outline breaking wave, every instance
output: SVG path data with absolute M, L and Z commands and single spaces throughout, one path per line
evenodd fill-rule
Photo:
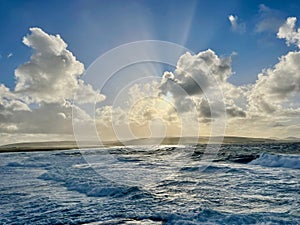
M 267 167 L 280 167 L 296 169 L 300 169 L 300 155 L 288 155 L 278 154 L 262 153 L 258 158 L 250 162 L 249 164 L 255 165 L 259 165 Z

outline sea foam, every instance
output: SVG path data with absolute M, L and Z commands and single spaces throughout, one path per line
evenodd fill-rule
M 259 158 L 256 159 L 250 162 L 249 164 L 255 165 L 259 165 L 269 167 L 282 167 L 296 169 L 300 169 L 300 155 L 290 155 L 276 154 L 262 153 Z

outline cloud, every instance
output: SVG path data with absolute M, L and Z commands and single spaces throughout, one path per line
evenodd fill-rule
M 76 106 L 71 105 L 75 93 L 79 104 L 100 102 L 104 100 L 105 96 L 94 90 L 92 86 L 83 82 L 80 77 L 84 70 L 84 67 L 67 48 L 67 44 L 62 39 L 59 35 L 50 35 L 46 33 L 39 28 L 30 28 L 31 33 L 23 38 L 23 43 L 34 50 L 29 62 L 18 67 L 15 71 L 15 76 L 17 80 L 14 93 L 0 83 L 0 130 L 2 133 L 53 134 L 61 134 L 68 135 L 72 134 L 72 109 L 76 109 L 80 113 L 79 118 L 83 121 L 88 122 L 90 118 L 85 114 Z
M 242 109 L 235 105 L 234 99 L 237 98 L 237 88 L 226 80 L 232 75 L 231 62 L 231 57 L 219 58 L 215 53 L 215 52 L 210 49 L 193 55 L 188 52 L 181 56 L 177 63 L 176 68 L 174 72 L 165 72 L 163 76 L 160 88 L 162 94 L 167 95 L 169 92 L 173 97 L 176 110 L 181 113 L 193 111 L 193 109 L 197 109 L 200 119 L 205 120 L 222 116 L 227 110 L 229 116 L 232 117 L 239 116 L 244 117 L 245 113 Z M 225 112 L 222 112 L 223 105 L 222 100 L 225 104 Z
M 83 80 L 78 80 L 78 84 L 76 93 L 73 97 L 77 104 L 94 103 L 103 102 L 101 101 L 105 100 L 106 96 L 102 94 L 101 95 L 99 91 L 95 91 L 91 85 L 89 84 L 85 84 Z
M 0 85 L 0 132 L 9 133 L 51 133 L 56 134 L 58 133 L 69 134 L 72 132 L 71 119 L 71 115 L 72 111 L 71 104 L 66 102 L 64 104 L 56 103 L 41 103 L 32 108 L 22 100 L 18 99 L 17 95 L 11 92 L 8 88 L 3 85 Z
M 12 120 L 17 124 L 18 132 L 21 133 L 40 133 L 59 134 L 57 133 L 66 134 L 70 134 L 73 132 L 72 127 L 72 122 L 71 118 L 72 114 L 72 107 L 70 103 L 61 104 L 57 103 L 47 103 L 43 102 L 36 108 L 29 111 L 19 111 L 13 114 Z
M 246 113 L 243 109 L 235 105 L 231 106 L 230 106 L 226 108 L 226 112 L 228 117 L 230 117 L 237 118 L 235 117 L 245 118 L 247 114 Z
M 31 33 L 23 38 L 23 43 L 34 50 L 29 61 L 18 67 L 15 72 L 16 82 L 15 92 L 0 84 L 0 133 L 7 137 L 8 134 L 19 134 L 25 137 L 34 134 L 38 137 L 44 137 L 48 134 L 53 137 L 58 134 L 69 139 L 73 132 L 72 123 L 80 123 L 80 128 L 88 130 L 96 123 L 99 135 L 102 139 L 131 138 L 148 136 L 165 128 L 165 134 L 172 135 L 188 134 L 197 135 L 200 127 L 206 127 L 209 135 L 209 125 L 211 121 L 226 114 L 227 118 L 228 134 L 235 135 L 267 135 L 271 132 L 278 136 L 283 129 L 284 134 L 289 134 L 289 129 L 299 130 L 299 128 L 289 126 L 299 117 L 300 111 L 299 105 L 293 104 L 295 99 L 300 95 L 300 51 L 290 52 L 280 58 L 278 62 L 274 67 L 263 70 L 258 76 L 256 83 L 252 85 L 236 86 L 230 83 L 229 79 L 233 74 L 231 64 L 231 57 L 220 57 L 211 49 L 194 54 L 187 52 L 179 58 L 174 71 L 166 71 L 158 81 L 136 83 L 130 87 L 122 89 L 122 100 L 119 105 L 103 105 L 103 102 L 96 105 L 96 114 L 94 118 L 86 112 L 84 107 L 80 108 L 71 104 L 74 95 L 77 103 L 84 106 L 88 103 L 102 102 L 106 96 L 102 95 L 89 84 L 85 83 L 80 77 L 84 70 L 84 65 L 67 49 L 67 45 L 59 35 L 50 35 L 38 28 L 30 28 Z M 286 39 L 287 44 L 295 44 L 299 47 L 299 30 L 295 29 L 296 18 L 288 18 L 285 24 L 280 27 L 277 37 Z M 234 29 L 239 29 L 240 24 L 237 17 L 231 15 L 230 20 Z M 261 11 L 266 12 L 270 9 L 261 4 Z M 76 119 L 72 121 L 72 110 L 77 114 Z M 267 27 L 262 26 L 260 32 L 267 31 Z M 197 124 L 191 127 L 190 123 Z
M 26 103 L 17 98 L 17 96 L 8 89 L 10 88 L 8 88 L 2 84 L 0 84 L 0 113 L 4 113 L 2 112 L 5 111 L 8 113 L 11 113 L 15 111 L 30 111 L 30 109 Z
M 286 21 L 279 29 L 278 34 L 277 32 L 277 37 L 281 39 L 286 39 L 286 43 L 288 46 L 292 44 L 295 44 L 299 49 L 300 47 L 300 28 L 296 29 L 295 26 L 297 19 L 298 18 L 292 17 L 288 17 Z
M 259 20 L 255 27 L 255 31 L 259 33 L 266 32 L 277 33 L 279 28 L 284 22 L 284 20 L 281 12 L 270 8 L 267 6 L 263 4 L 261 4 L 259 5 L 259 9 L 258 18 Z
M 0 138 L 0 143 L 5 144 L 11 144 L 25 142 L 30 142 L 28 141 L 34 142 L 53 141 L 74 141 L 74 137 L 73 135 L 59 134 L 48 134 L 50 133 L 45 134 L 41 134 L 33 133 L 35 134 L 23 133 L 1 133 Z
M 25 96 L 33 102 L 42 102 L 53 103 L 73 99 L 75 92 L 80 88 L 80 96 L 85 98 L 80 101 L 94 101 L 97 94 L 97 92 L 93 90 L 91 86 L 85 86 L 84 83 L 78 78 L 84 73 L 84 65 L 76 59 L 76 57 L 67 49 L 67 45 L 59 35 L 49 35 L 39 28 L 30 28 L 31 34 L 30 34 L 23 38 L 23 43 L 34 50 L 33 54 L 29 61 L 18 67 L 15 71 L 15 76 L 17 80 L 15 92 Z M 97 99 L 99 101 L 103 100 L 103 96 Z M 87 98 L 91 96 L 91 100 Z
M 220 58 L 216 55 L 214 51 L 208 49 L 208 50 L 201 52 L 196 55 L 192 55 L 192 54 L 188 52 L 181 56 L 178 61 L 174 73 L 166 72 L 163 76 L 163 78 L 161 87 L 162 91 L 165 87 L 170 89 L 170 92 L 176 95 L 176 90 L 172 90 L 172 85 L 176 84 L 190 96 L 200 94 L 212 87 L 216 85 L 216 81 L 221 83 L 225 82 L 232 72 L 231 69 L 231 58 Z
M 282 104 L 287 101 L 296 94 L 300 92 L 300 52 L 290 52 L 286 55 L 282 56 L 277 64 L 273 68 L 265 70 L 257 76 L 258 78 L 249 96 L 249 103 L 254 111 L 269 113 L 279 113 L 284 110 Z
M 229 15 L 228 18 L 231 24 L 231 29 L 236 32 L 240 33 L 244 33 L 246 30 L 246 24 L 244 23 L 240 23 L 238 17 L 239 16 Z
M 296 96 L 300 94 L 300 51 L 291 51 L 279 58 L 279 62 L 272 68 L 265 69 L 259 74 L 256 82 L 248 93 L 248 109 L 251 115 L 261 116 L 283 117 L 291 119 L 300 113 L 300 109 L 294 101 L 290 101 Z M 295 28 L 295 24 L 297 20 L 295 17 L 289 17 L 283 25 L 278 30 L 277 37 L 281 39 L 286 39 L 286 45 L 294 44 L 300 47 L 300 30 Z
M 103 126 L 108 127 L 112 126 L 112 124 L 116 125 L 120 125 L 121 123 L 125 123 L 129 120 L 127 118 L 127 113 L 122 109 L 119 107 L 108 106 L 104 106 L 97 109 L 96 110 L 96 114 L 97 122 Z
M 16 98 L 16 96 L 6 87 L 2 84 L 0 84 L 0 131 L 3 132 L 13 132 L 17 130 L 16 122 L 13 120 L 13 116 L 19 111 L 25 112 L 26 111 L 30 111 L 29 107 L 23 102 Z

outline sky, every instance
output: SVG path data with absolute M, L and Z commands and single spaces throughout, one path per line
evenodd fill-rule
M 0 38 L 0 124 L 1 142 L 8 143 L 23 140 L 69 139 L 73 137 L 74 119 L 74 110 L 80 112 L 79 121 L 84 121 L 80 128 L 89 130 L 89 123 L 96 123 L 98 135 L 103 139 L 130 138 L 153 135 L 206 135 L 211 131 L 214 121 L 223 118 L 225 135 L 271 137 L 280 137 L 299 136 L 299 103 L 300 81 L 298 66 L 300 40 L 299 23 L 300 5 L 298 1 L 243 1 L 239 0 L 225 1 L 205 0 L 201 1 L 113 0 L 34 1 L 0 0 L 0 24 L 2 31 Z M 97 67 L 97 59 L 118 46 L 144 40 L 154 40 L 173 43 L 182 46 L 190 52 L 174 53 L 173 57 L 177 60 L 173 65 L 163 66 L 140 64 L 118 72 L 105 85 L 100 91 L 82 75 L 86 72 L 101 68 Z M 146 70 L 154 76 L 150 79 L 138 80 Z M 84 112 L 90 102 L 97 105 L 94 112 Z M 80 99 L 72 106 L 75 90 L 80 90 Z M 136 55 L 141 57 L 140 53 L 129 48 L 127 56 Z M 222 101 L 216 100 L 217 92 L 222 92 Z M 111 123 L 117 123 L 118 135 Z M 125 136 L 129 128 L 132 136 Z M 226 119 L 221 115 L 221 111 L 225 111 Z M 189 133 L 182 127 L 188 127 L 187 130 L 195 130 Z

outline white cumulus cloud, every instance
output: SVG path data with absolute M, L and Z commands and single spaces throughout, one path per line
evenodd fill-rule
M 74 95 L 78 88 L 83 89 L 84 90 L 80 90 L 81 96 L 86 98 L 80 101 L 89 101 L 88 97 L 92 97 L 91 101 L 95 100 L 94 95 L 98 94 L 89 86 L 85 86 L 83 82 L 80 81 L 79 76 L 83 74 L 84 70 L 84 65 L 76 59 L 76 57 L 67 49 L 67 45 L 59 35 L 49 35 L 39 28 L 30 28 L 31 33 L 23 38 L 23 43 L 34 50 L 33 54 L 29 61 L 18 67 L 15 71 L 15 76 L 17 80 L 15 92 L 27 96 L 32 102 L 49 102 L 47 103 L 61 102 L 68 100 L 73 99 Z M 103 96 L 97 99 L 99 101 L 103 100 Z
M 291 101 L 292 98 L 300 93 L 300 51 L 292 51 L 279 58 L 279 62 L 272 68 L 266 69 L 258 75 L 258 79 L 249 94 L 248 98 L 250 111 L 268 115 L 279 115 L 283 116 L 299 114 L 300 109 L 292 104 L 285 104 Z M 294 44 L 300 47 L 300 29 L 295 29 L 295 24 L 297 20 L 295 17 L 289 17 L 283 25 L 279 29 L 277 36 L 281 39 L 286 39 L 287 45 Z
M 292 97 L 296 94 L 300 92 L 300 52 L 290 52 L 286 55 L 282 56 L 277 64 L 273 68 L 265 70 L 257 76 L 258 78 L 249 96 L 249 102 L 250 106 L 255 107 L 252 109 L 262 112 L 269 113 L 273 113 L 278 112 L 283 110 L 282 103 L 286 102 Z
M 289 17 L 284 24 L 280 27 L 278 32 L 277 34 L 278 38 L 282 39 L 286 39 L 287 46 L 288 45 L 294 44 L 300 48 L 300 28 L 297 29 L 295 28 L 297 19 L 296 17 Z
M 215 53 L 215 52 L 209 49 L 194 55 L 187 53 L 181 56 L 177 63 L 176 68 L 174 72 L 165 72 L 163 76 L 160 88 L 161 89 L 161 93 L 166 95 L 170 93 L 174 99 L 174 103 L 178 112 L 188 112 L 195 108 L 198 110 L 200 118 L 208 119 L 208 118 L 221 116 L 222 112 L 222 100 L 225 103 L 224 110 L 228 112 L 228 115 L 233 117 L 238 116 L 244 117 L 245 113 L 242 109 L 236 106 L 233 99 L 237 98 L 237 88 L 226 80 L 232 75 L 231 62 L 231 57 L 220 58 Z M 209 103 L 207 98 L 207 96 L 209 99 Z M 211 113 L 211 107 L 213 108 Z
M 72 108 L 77 107 L 70 104 L 76 94 L 78 103 L 96 103 L 104 100 L 105 96 L 94 90 L 92 86 L 80 79 L 80 75 L 84 72 L 84 65 L 76 59 L 74 55 L 67 49 L 67 45 L 59 35 L 49 35 L 39 28 L 30 28 L 31 33 L 23 38 L 23 43 L 34 50 L 32 55 L 29 61 L 21 65 L 15 70 L 16 84 L 14 92 L 10 90 L 0 83 L 0 132 L 4 133 L 51 134 L 72 134 Z

